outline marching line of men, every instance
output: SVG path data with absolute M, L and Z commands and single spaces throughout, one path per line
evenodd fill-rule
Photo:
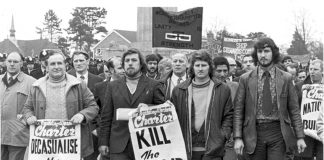
M 101 159 L 123 160 L 128 159 L 135 159 L 128 129 L 128 121 L 116 121 L 116 109 L 121 108 L 135 108 L 147 105 L 157 105 L 169 100 L 174 104 L 179 120 L 186 148 L 188 160 L 230 160 L 234 159 L 271 160 L 292 159 L 294 154 L 297 158 L 304 159 L 303 152 L 307 146 L 317 146 L 315 151 L 311 150 L 309 154 L 317 153 L 317 160 L 322 158 L 323 152 L 319 152 L 324 143 L 306 136 L 306 143 L 300 111 L 300 93 L 302 84 L 323 83 L 323 62 L 319 60 L 311 61 L 309 68 L 309 76 L 303 81 L 295 85 L 292 74 L 283 71 L 280 62 L 280 55 L 278 47 L 271 38 L 261 38 L 255 43 L 253 53 L 243 56 L 240 76 L 235 76 L 235 61 L 221 57 L 216 57 L 212 59 L 210 54 L 204 50 L 194 51 L 189 59 L 185 53 L 176 53 L 170 58 L 162 58 L 154 54 L 143 57 L 139 50 L 133 48 L 128 50 L 120 57 L 113 57 L 106 63 L 99 62 L 97 67 L 91 67 L 91 61 L 87 53 L 80 51 L 75 51 L 71 59 L 73 68 L 69 68 L 65 55 L 58 51 L 46 50 L 40 53 L 41 65 L 33 70 L 31 57 L 26 59 L 27 69 L 22 72 L 24 57 L 16 52 L 9 53 L 6 57 L 0 56 L 6 67 L 2 71 L 0 87 L 1 107 L 1 160 L 18 160 L 23 159 L 29 138 L 28 125 L 34 124 L 37 119 L 65 119 L 81 125 L 81 155 L 84 160 L 96 160 L 99 154 Z

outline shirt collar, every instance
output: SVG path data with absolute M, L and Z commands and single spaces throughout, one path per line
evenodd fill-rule
M 20 73 L 19 71 L 16 75 L 12 76 L 7 73 L 7 80 L 9 80 L 9 77 L 13 77 L 11 78 L 13 79 L 17 78 Z
M 272 79 L 276 78 L 275 77 L 275 67 L 274 66 L 270 68 L 269 72 Z M 263 74 L 264 74 L 265 70 L 261 68 L 263 67 L 259 66 L 258 69 L 258 77 L 261 78 L 262 78 Z
M 177 82 L 179 78 L 178 76 L 173 73 L 172 74 L 171 79 L 176 85 L 177 83 Z M 180 78 L 182 79 L 181 82 L 185 81 L 186 79 L 186 73 Z
M 85 74 L 82 75 L 85 77 L 86 80 L 88 77 L 88 72 L 87 70 Z M 80 75 L 77 71 L 76 74 L 77 78 L 80 78 L 81 74 Z

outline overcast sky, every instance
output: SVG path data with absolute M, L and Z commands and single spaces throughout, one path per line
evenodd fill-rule
M 44 21 L 44 15 L 49 9 L 53 9 L 59 18 L 62 19 L 61 27 L 68 28 L 68 22 L 72 17 L 72 8 L 89 6 L 104 7 L 108 11 L 106 21 L 107 23 L 105 27 L 110 31 L 114 29 L 131 30 L 136 31 L 136 25 L 137 7 L 159 6 L 164 7 L 178 7 L 178 11 L 194 7 L 203 7 L 203 24 L 204 32 L 214 26 L 225 26 L 229 32 L 239 33 L 245 35 L 251 32 L 256 32 L 260 31 L 265 33 L 269 36 L 273 38 L 278 45 L 289 45 L 292 39 L 292 34 L 294 33 L 295 15 L 301 12 L 305 12 L 307 16 L 307 23 L 311 26 L 312 36 L 318 40 L 323 40 L 324 18 L 322 0 L 268 0 L 264 1 L 258 0 L 8 0 L 1 2 L 0 9 L 0 41 L 8 37 L 11 24 L 11 16 L 14 15 L 14 20 L 16 32 L 16 38 L 19 40 L 30 40 L 39 38 L 35 28 L 37 26 L 41 26 Z

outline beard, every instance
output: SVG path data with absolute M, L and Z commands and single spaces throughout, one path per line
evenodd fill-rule
M 157 70 L 157 68 L 153 67 L 152 67 L 147 70 L 150 74 L 151 74 L 155 73 Z
M 127 77 L 135 77 L 140 71 L 140 69 L 130 68 L 132 69 L 127 69 L 125 73 Z
M 265 68 L 270 66 L 272 64 L 272 60 L 268 63 L 261 63 L 259 59 L 259 64 L 261 67 L 265 67 Z

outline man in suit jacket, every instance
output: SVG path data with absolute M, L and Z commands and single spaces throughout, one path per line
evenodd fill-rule
M 187 79 L 187 70 L 188 60 L 185 54 L 183 53 L 176 53 L 171 57 L 172 63 L 172 70 L 159 80 L 160 81 L 162 82 L 164 90 L 166 100 L 170 100 L 173 88 L 179 84 L 183 82 Z
M 254 63 L 259 66 L 255 69 L 246 73 L 241 76 L 234 103 L 234 140 L 235 138 L 234 146 L 235 152 L 242 155 L 244 149 L 249 155 L 252 160 L 284 160 L 286 152 L 290 152 L 297 146 L 299 152 L 303 152 L 306 147 L 304 139 L 303 125 L 298 104 L 298 100 L 296 92 L 292 83 L 292 76 L 276 67 L 280 56 L 279 49 L 271 38 L 262 38 L 256 42 L 252 55 Z
M 162 84 L 145 76 L 146 65 L 142 54 L 136 49 L 130 49 L 124 53 L 122 57 L 122 65 L 125 71 L 125 78 L 108 83 L 106 94 L 106 101 L 102 111 L 101 116 L 99 139 L 100 147 L 99 149 L 102 155 L 107 155 L 109 150 L 111 160 L 119 160 L 117 159 L 130 160 L 135 159 L 130 138 L 130 135 L 128 127 L 128 121 L 116 121 L 116 110 L 119 108 L 137 108 L 141 104 L 152 104 L 154 105 L 164 103 L 164 94 L 162 88 Z
M 103 81 L 104 80 L 100 77 L 96 75 L 90 73 L 87 69 L 89 65 L 89 56 L 87 53 L 79 51 L 75 51 L 72 56 L 72 60 L 74 68 L 67 72 L 76 77 L 80 80 L 85 82 L 92 93 L 94 93 L 95 88 L 95 84 L 96 84 Z M 93 135 L 94 152 L 90 155 L 84 158 L 84 160 L 96 160 L 99 154 L 98 147 L 98 141 L 96 128 L 98 127 L 98 122 L 99 120 L 97 116 L 92 122 L 92 124 L 90 124 L 90 129 L 92 132 L 94 136 Z

